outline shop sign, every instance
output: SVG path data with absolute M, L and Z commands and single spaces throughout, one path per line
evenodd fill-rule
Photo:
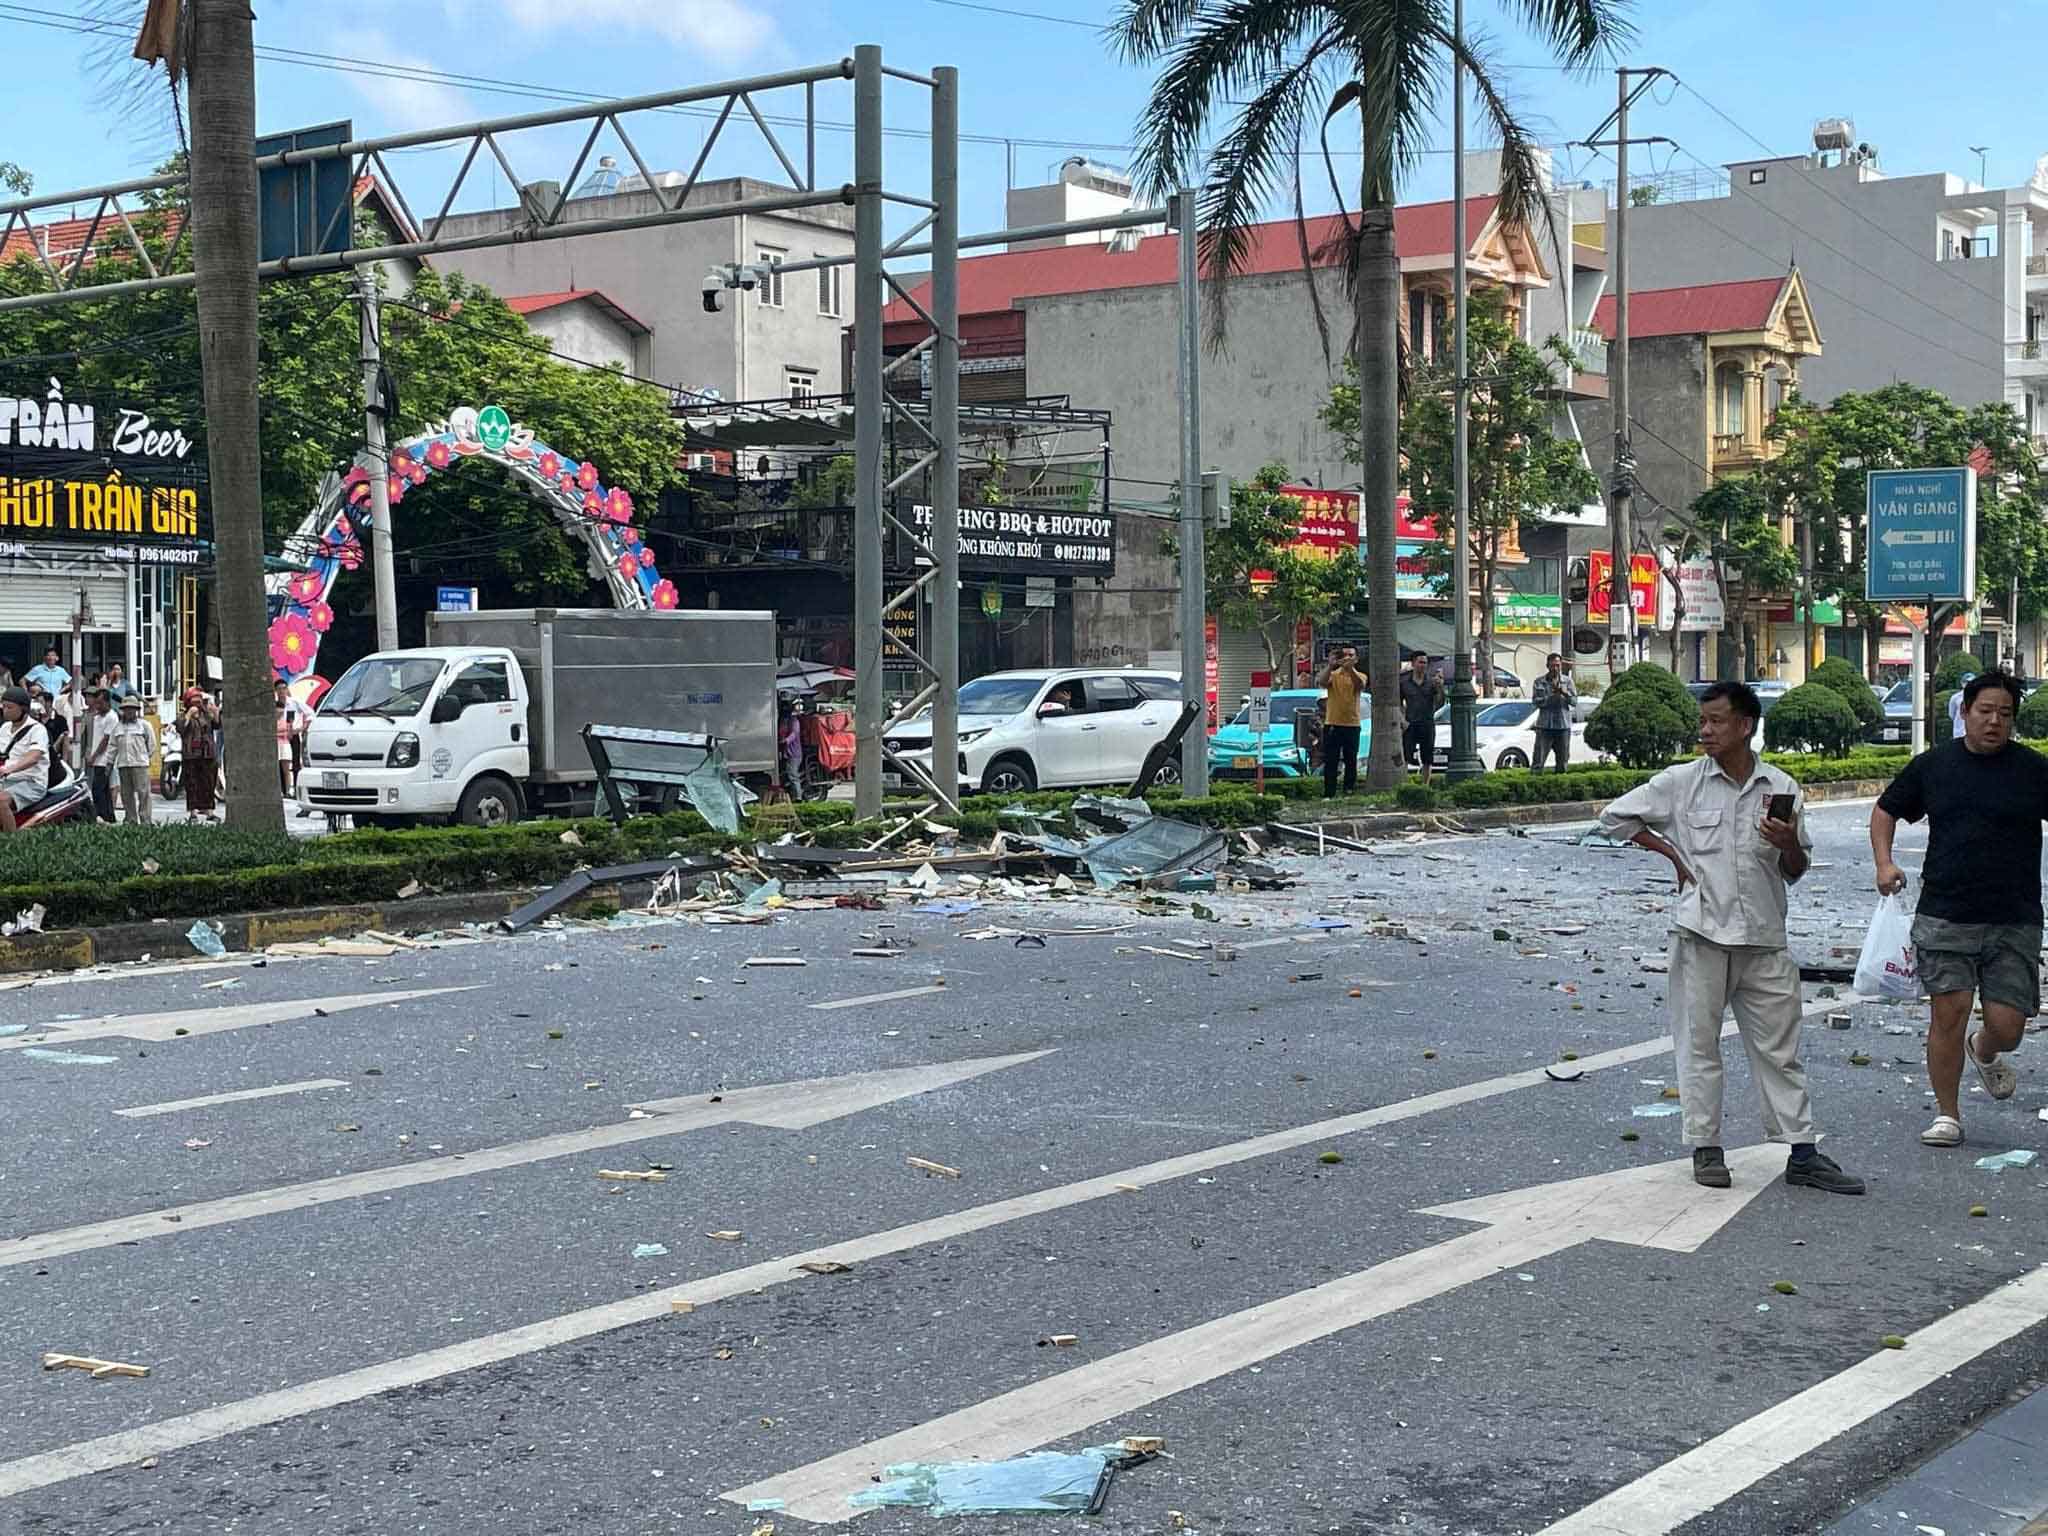
M 204 468 L 192 458 L 193 440 L 177 423 L 165 422 L 132 405 L 67 399 L 61 380 L 53 378 L 43 397 L 0 396 L 0 541 L 41 547 L 58 543 L 115 546 L 121 559 L 137 559 L 136 548 L 198 545 L 207 537 Z
M 1653 621 L 1656 613 L 1657 589 L 1660 578 L 1656 556 L 1645 553 L 1630 555 L 1631 605 L 1639 622 Z M 1594 549 L 1589 556 L 1588 618 L 1590 623 L 1599 624 L 1608 619 L 1611 609 L 1611 578 L 1613 559 L 1609 552 Z
M 1494 630 L 1497 635 L 1516 634 L 1558 634 L 1562 628 L 1562 600 L 1558 595 L 1512 593 L 1496 600 Z
M 1109 516 L 1012 506 L 962 506 L 959 510 L 959 560 L 962 571 L 1111 577 L 1115 564 L 1115 521 Z M 919 536 L 929 541 L 933 518 L 929 504 L 913 506 L 914 525 Z

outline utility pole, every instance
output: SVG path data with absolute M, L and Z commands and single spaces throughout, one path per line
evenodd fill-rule
M 855 247 L 854 280 L 855 324 L 855 621 L 856 815 L 865 821 L 880 816 L 882 807 L 883 641 L 883 418 L 886 413 L 881 330 L 883 303 L 882 185 L 884 170 L 882 128 L 882 58 L 879 46 L 862 45 L 855 49 Z M 934 763 L 934 772 L 943 774 L 950 765 Z
M 1199 372 L 1200 346 L 1196 192 L 1184 188 L 1173 196 L 1173 207 L 1178 233 L 1180 315 L 1179 319 L 1178 376 L 1181 464 L 1179 499 L 1181 593 L 1179 607 L 1183 702 L 1195 702 L 1203 712 L 1182 740 L 1182 786 L 1185 796 L 1200 797 L 1209 793 L 1208 757 L 1205 547 L 1201 490 Z
M 366 264 L 355 271 L 359 305 L 366 448 L 373 465 L 369 483 L 372 523 L 371 552 L 377 646 L 381 652 L 399 649 L 392 523 L 388 491 L 390 469 L 386 430 L 388 405 L 382 390 L 381 321 L 376 268 Z
M 1476 777 L 1485 771 L 1476 751 L 1476 697 L 1472 677 L 1471 556 L 1469 493 L 1469 391 L 1467 331 L 1467 234 L 1465 193 L 1464 2 L 1454 0 L 1453 209 L 1454 278 L 1454 433 L 1453 452 L 1454 514 L 1453 563 L 1454 649 L 1450 709 L 1451 737 L 1448 776 L 1453 781 Z
M 258 196 L 254 157 L 254 94 L 253 15 L 246 0 L 193 0 L 186 11 L 194 33 L 190 54 L 190 208 L 215 555 L 213 598 L 222 640 L 225 739 L 228 760 L 241 764 L 225 797 L 227 820 L 236 826 L 283 828 L 282 804 L 270 768 L 275 746 L 263 563 L 264 549 L 258 395 Z
M 1617 68 L 1618 100 L 1616 111 L 1582 144 L 1588 148 L 1614 148 L 1617 169 L 1614 254 L 1611 268 L 1615 287 L 1615 341 L 1608 365 L 1614 425 L 1610 497 L 1609 675 L 1616 676 L 1628 666 L 1632 623 L 1630 556 L 1633 536 L 1634 460 L 1629 400 L 1629 275 L 1627 255 L 1627 221 L 1630 208 L 1629 149 L 1632 144 L 1670 143 L 1664 135 L 1631 139 L 1628 130 L 1628 108 L 1666 71 L 1659 67 Z M 1616 138 L 1606 142 L 1598 137 L 1612 123 Z

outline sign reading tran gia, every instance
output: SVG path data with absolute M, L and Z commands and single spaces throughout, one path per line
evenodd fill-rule
M 197 546 L 207 537 L 204 469 L 192 458 L 193 440 L 180 426 L 133 406 L 67 399 L 61 381 L 53 377 L 43 397 L 0 396 L 0 541 L 21 544 L 104 547 L 114 558 L 132 558 L 140 548 Z
M 1874 601 L 1923 600 L 1973 602 L 1975 597 L 1976 471 L 1966 467 L 1869 472 L 1867 479 L 1867 563 L 1866 597 Z
M 1115 526 L 1112 516 L 1012 506 L 962 506 L 959 511 L 959 557 L 962 570 L 1103 576 L 1114 574 Z M 929 504 L 914 506 L 915 526 L 920 536 L 929 539 L 932 519 Z

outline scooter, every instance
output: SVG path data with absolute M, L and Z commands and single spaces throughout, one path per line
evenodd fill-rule
M 91 821 L 95 815 L 89 788 L 81 779 L 75 777 L 51 790 L 27 809 L 16 813 L 16 831 L 23 831 L 75 821 Z
M 161 794 L 165 799 L 175 799 L 179 792 L 182 773 L 182 738 L 172 726 L 166 724 L 160 728 Z

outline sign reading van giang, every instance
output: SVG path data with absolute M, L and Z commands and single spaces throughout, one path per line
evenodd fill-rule
M 204 466 L 186 429 L 132 404 L 68 398 L 60 380 L 51 377 L 46 393 L 39 398 L 0 392 L 0 544 L 17 549 L 80 545 L 106 557 L 148 560 L 167 550 L 197 550 L 210 536 Z

